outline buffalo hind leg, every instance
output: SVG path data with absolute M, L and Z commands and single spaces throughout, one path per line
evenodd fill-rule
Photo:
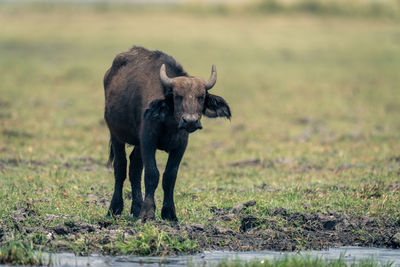
M 124 182 L 126 178 L 126 173 L 127 163 L 125 151 L 125 143 L 120 143 L 113 138 L 111 138 L 111 149 L 113 149 L 114 159 L 114 173 L 115 181 L 114 192 L 108 212 L 108 216 L 116 215 L 120 215 L 123 210 L 123 200 L 122 191 Z
M 132 201 L 131 212 L 134 217 L 138 217 L 142 206 L 143 198 L 142 200 L 141 183 L 141 178 L 143 167 L 142 158 L 140 148 L 137 144 L 133 150 L 130 155 L 129 176 L 130 181 L 132 190 Z
M 162 219 L 173 221 L 178 221 L 176 215 L 173 195 L 174 193 L 174 189 L 177 175 L 180 163 L 186 148 L 187 142 L 177 149 L 170 152 L 169 155 L 166 168 L 163 175 L 163 179 L 162 184 L 164 192 L 164 198 L 163 205 L 161 213 Z

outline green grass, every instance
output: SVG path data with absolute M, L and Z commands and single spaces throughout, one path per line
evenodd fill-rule
M 142 255 L 150 256 L 155 255 L 162 255 L 167 254 L 173 251 L 177 253 L 184 253 L 197 252 L 199 248 L 195 241 L 193 241 L 182 235 L 173 236 L 149 224 L 145 224 L 144 226 L 138 225 L 137 227 L 138 235 L 127 237 L 119 236 L 117 240 L 104 247 L 106 253 L 110 253 Z
M 30 244 L 18 241 L 10 241 L 3 244 L 0 248 L 0 264 L 23 265 L 47 266 L 50 266 L 52 263 L 50 259 L 47 260 L 43 258 L 40 252 L 34 250 L 34 247 L 32 243 Z
M 257 1 L 252 10 L 264 13 L 303 13 L 317 15 L 331 15 L 346 16 L 369 17 L 394 18 L 400 18 L 400 6 L 399 2 L 394 0 L 376 1 L 351 1 L 323 0 L 310 0 L 292 1 L 270 0 L 260 0 L 262 1 Z
M 345 267 L 349 266 L 354 267 L 379 267 L 377 266 L 385 267 L 389 267 L 393 265 L 390 263 L 381 263 L 372 259 L 368 260 L 362 260 L 358 262 L 348 263 L 341 257 L 336 260 L 327 260 L 322 258 L 306 256 L 287 256 L 278 259 L 268 260 L 254 260 L 247 262 L 242 261 L 238 260 L 224 261 L 221 262 L 216 266 L 221 267 L 242 267 L 240 266 L 249 267 L 304 267 Z
M 117 53 L 128 50 L 134 44 L 164 51 L 174 56 L 190 74 L 207 78 L 213 63 L 217 65 L 218 81 L 212 93 L 223 96 L 231 105 L 233 116 L 231 121 L 203 119 L 204 129 L 192 135 L 180 169 L 175 191 L 177 215 L 182 224 L 194 223 L 209 224 L 210 207 L 228 208 L 253 199 L 258 203 L 247 211 L 263 219 L 276 218 L 269 212 L 275 208 L 284 208 L 291 212 L 313 212 L 329 210 L 396 220 L 400 217 L 399 173 L 400 169 L 400 93 L 400 23 L 396 20 L 365 18 L 309 16 L 300 13 L 265 15 L 248 13 L 206 14 L 185 13 L 168 9 L 150 9 L 128 10 L 73 6 L 53 8 L 10 5 L 0 5 L 0 206 L 0 241 L 7 242 L 13 238 L 5 234 L 12 229 L 16 214 L 21 208 L 30 212 L 18 223 L 40 227 L 51 227 L 70 222 L 103 222 L 113 190 L 113 174 L 106 167 L 109 134 L 103 120 L 104 98 L 102 84 L 103 75 Z M 165 236 L 156 224 L 149 229 L 131 225 L 129 187 L 128 181 L 125 187 L 125 209 L 122 218 L 112 223 L 117 228 L 138 227 L 144 238 L 133 244 L 128 240 L 114 242 L 112 247 L 99 245 L 101 249 L 127 253 L 154 254 L 167 248 L 190 252 L 199 249 L 193 240 L 186 238 L 178 242 L 174 237 Z M 36 248 L 55 249 L 47 245 L 46 232 L 35 234 L 21 232 L 15 228 L 15 239 L 34 243 Z M 70 249 L 84 253 L 93 234 L 85 233 L 74 237 L 64 237 Z M 157 216 L 159 220 L 163 189 L 159 186 L 156 196 Z M 157 155 L 160 172 L 165 168 L 166 154 L 160 151 Z M 239 232 L 240 222 L 235 219 L 222 225 Z M 156 242 L 152 249 L 146 248 L 152 242 Z M 255 160 L 255 164 L 239 163 Z

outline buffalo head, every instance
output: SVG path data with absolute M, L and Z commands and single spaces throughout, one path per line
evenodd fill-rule
M 165 120 L 168 116 L 172 116 L 178 125 L 178 129 L 184 129 L 190 133 L 202 128 L 201 121 L 202 115 L 213 118 L 218 117 L 225 117 L 230 119 L 231 115 L 230 108 L 223 98 L 215 95 L 209 94 L 209 90 L 215 85 L 217 77 L 216 69 L 213 64 L 210 78 L 206 81 L 201 78 L 195 77 L 181 76 L 173 78 L 168 77 L 164 63 L 160 69 L 160 79 L 164 89 L 165 99 L 155 100 L 151 102 L 148 110 L 146 110 L 145 119 L 156 119 Z

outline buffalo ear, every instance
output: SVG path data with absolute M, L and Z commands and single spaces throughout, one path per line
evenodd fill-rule
M 144 119 L 149 120 L 154 120 L 165 121 L 167 117 L 171 112 L 170 113 L 170 108 L 166 100 L 164 99 L 156 99 L 149 104 L 149 108 L 145 110 L 144 115 Z
M 211 118 L 221 117 L 225 117 L 228 119 L 232 118 L 231 117 L 231 113 L 230 108 L 226 101 L 221 97 L 216 95 L 210 94 L 207 93 L 206 96 L 204 104 L 203 114 L 208 117 Z

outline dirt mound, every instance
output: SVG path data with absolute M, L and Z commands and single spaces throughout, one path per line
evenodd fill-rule
M 211 208 L 215 216 L 209 219 L 210 225 L 206 227 L 196 225 L 194 230 L 189 228 L 188 232 L 191 237 L 201 241 L 202 247 L 215 249 L 246 250 L 275 250 L 290 251 L 302 249 L 321 249 L 329 247 L 350 246 L 399 247 L 397 237 L 400 231 L 400 221 L 377 218 L 361 215 L 352 215 L 347 213 L 331 212 L 305 213 L 289 213 L 285 208 L 274 209 L 266 212 L 271 216 L 259 216 L 243 212 L 246 206 L 245 202 L 244 207 L 239 213 L 236 208 L 229 210 Z M 240 219 L 240 227 L 238 232 L 219 231 L 220 226 L 211 226 L 228 219 Z M 201 229 L 201 234 L 197 234 L 195 229 Z
M 231 209 L 213 207 L 209 208 L 213 215 L 206 224 L 173 224 L 163 221 L 155 221 L 150 224 L 170 236 L 188 238 L 197 242 L 200 250 L 220 250 L 225 249 L 237 251 L 256 250 L 272 250 L 291 251 L 303 249 L 320 249 L 339 246 L 358 246 L 391 247 L 396 248 L 400 247 L 400 220 L 370 217 L 365 215 L 353 215 L 348 213 L 329 211 L 325 212 L 309 213 L 290 212 L 283 208 L 266 210 L 264 214 L 251 214 L 248 208 L 256 204 L 255 200 L 235 206 Z M 134 238 L 140 234 L 138 228 L 139 222 L 129 221 L 119 225 L 118 220 L 102 219 L 90 224 L 84 218 L 58 215 L 39 216 L 28 206 L 14 210 L 12 217 L 12 223 L 0 224 L 0 244 L 8 239 L 17 232 L 33 241 L 37 245 L 51 250 L 62 251 L 70 250 L 79 251 L 76 245 L 79 240 L 84 240 L 85 250 L 79 252 L 84 253 L 98 252 L 105 253 L 120 253 L 115 249 L 109 249 L 117 239 Z M 233 229 L 226 227 L 227 222 L 239 222 L 238 227 Z M 164 254 L 176 254 L 178 251 L 163 251 Z M 31 224 L 34 220 L 38 224 Z M 104 249 L 106 245 L 108 249 Z

